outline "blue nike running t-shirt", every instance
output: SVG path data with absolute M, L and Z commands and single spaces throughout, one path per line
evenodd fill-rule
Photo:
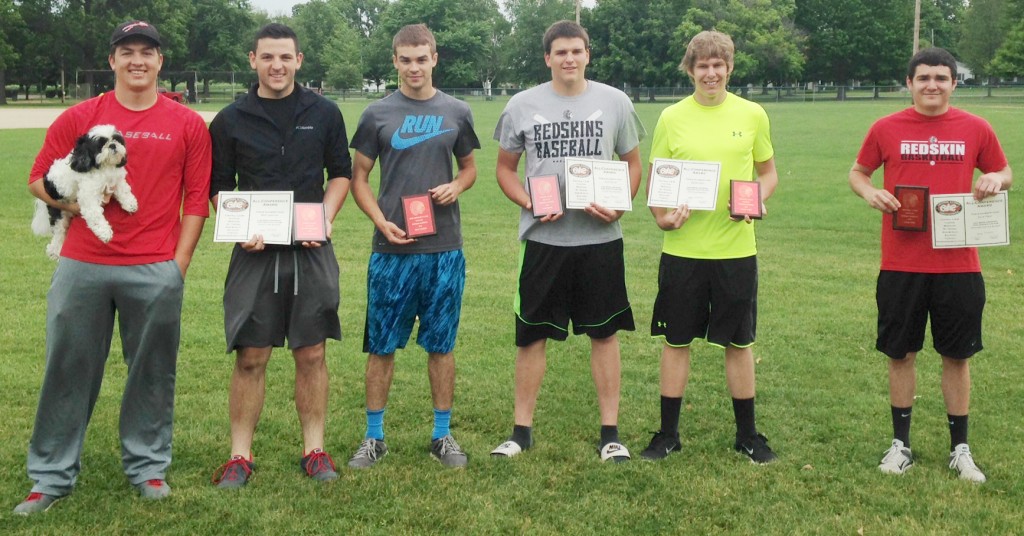
M 371 104 L 362 115 L 350 145 L 355 150 L 373 160 L 379 159 L 381 177 L 377 203 L 387 219 L 405 229 L 401 197 L 426 193 L 429 189 L 452 181 L 456 170 L 454 157 L 462 158 L 481 146 L 474 129 L 472 114 L 468 104 L 439 91 L 430 99 L 421 101 L 408 98 L 399 91 Z M 438 232 L 435 236 L 420 237 L 414 245 L 392 246 L 379 231 L 374 231 L 372 251 L 380 253 L 433 253 L 461 249 L 462 243 L 459 202 L 447 206 L 433 205 Z

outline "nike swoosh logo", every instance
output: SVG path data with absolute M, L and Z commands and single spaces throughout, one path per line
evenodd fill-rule
M 743 446 L 743 447 L 749 455 L 752 455 L 754 453 L 754 449 L 749 447 Z
M 395 132 L 391 140 L 392 147 L 397 150 L 403 150 L 414 146 L 418 144 L 438 136 L 454 130 L 455 129 L 447 129 L 439 131 L 428 133 L 410 138 L 404 138 L 400 136 L 400 131 Z

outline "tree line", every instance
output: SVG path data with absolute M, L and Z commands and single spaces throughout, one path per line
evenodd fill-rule
M 252 7 L 249 0 L 0 0 L 0 87 L 59 85 L 62 72 L 107 68 L 109 34 L 118 23 L 135 18 L 155 23 L 163 36 L 164 72 L 196 72 L 199 84 L 209 84 L 213 72 L 247 71 L 251 37 L 260 26 L 272 21 L 289 23 L 298 33 L 305 58 L 299 77 L 307 83 L 339 89 L 361 88 L 365 80 L 383 84 L 392 76 L 391 37 L 405 23 L 424 22 L 435 32 L 441 61 L 433 76 L 440 87 L 529 86 L 550 78 L 542 59 L 541 36 L 551 21 L 575 18 L 576 0 L 387 0 L 314 0 L 295 6 L 289 16 L 272 17 Z M 591 34 L 592 57 L 588 76 L 622 88 L 678 86 L 687 82 L 677 69 L 686 42 L 699 31 L 712 28 L 731 34 L 737 45 L 733 84 L 783 85 L 805 81 L 846 84 L 854 80 L 880 84 L 901 80 L 913 44 L 914 0 L 599 0 L 581 10 L 581 22 Z M 922 0 L 920 46 L 943 46 L 971 68 L 977 80 L 1024 74 L 1024 0 Z M 194 80 L 184 80 L 195 95 Z

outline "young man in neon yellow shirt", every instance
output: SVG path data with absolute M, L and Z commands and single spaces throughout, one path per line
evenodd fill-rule
M 777 459 L 764 436 L 756 432 L 754 408 L 755 378 L 752 348 L 756 332 L 757 270 L 754 226 L 749 218 L 731 219 L 728 204 L 730 180 L 755 180 L 760 183 L 762 202 L 772 195 L 778 181 L 767 115 L 760 106 L 729 93 L 726 86 L 734 67 L 734 45 L 729 35 L 707 30 L 695 36 L 689 44 L 680 67 L 694 83 L 695 94 L 664 110 L 655 130 L 650 159 L 660 158 L 719 162 L 720 166 L 718 203 L 714 211 L 693 211 L 686 204 L 670 209 L 651 207 L 658 226 L 665 231 L 659 278 L 659 289 L 652 318 L 652 335 L 665 341 L 661 357 L 661 427 L 641 457 L 658 460 L 681 448 L 678 431 L 679 414 L 690 370 L 690 344 L 699 337 L 725 350 L 726 381 L 732 398 L 737 430 L 734 448 L 756 463 L 769 463 Z

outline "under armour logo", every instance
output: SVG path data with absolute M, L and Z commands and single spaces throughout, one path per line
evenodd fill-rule
M 733 131 L 732 134 L 733 137 L 743 137 L 743 132 L 741 131 Z

